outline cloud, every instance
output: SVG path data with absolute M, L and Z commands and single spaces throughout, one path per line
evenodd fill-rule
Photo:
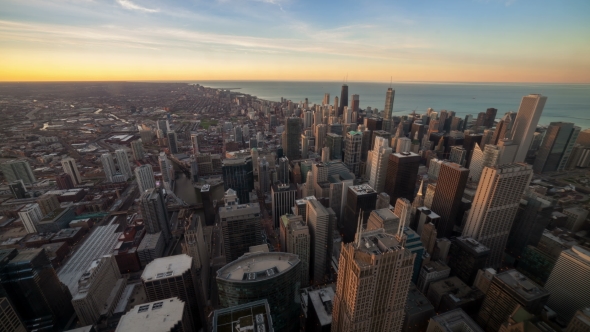
M 139 11 L 149 13 L 155 13 L 161 11 L 158 9 L 152 9 L 144 7 L 141 6 L 136 4 L 129 0 L 116 0 L 119 5 L 126 9 Z

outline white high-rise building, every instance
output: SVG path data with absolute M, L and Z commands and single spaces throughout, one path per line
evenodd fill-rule
M 478 143 L 476 143 L 473 151 L 469 167 L 470 172 L 469 177 L 471 181 L 478 182 L 480 178 L 481 174 L 483 170 L 483 152 L 480 147 Z M 430 168 L 429 173 L 430 175 Z M 431 163 L 432 166 L 432 160 Z
M 105 153 L 101 155 L 101 161 L 105 175 L 106 178 L 108 182 L 113 182 L 116 171 L 114 160 L 111 154 L 109 153 Z
M 504 251 L 513 222 L 519 207 L 522 195 L 529 184 L 532 177 L 532 166 L 524 163 L 514 163 L 493 167 L 484 168 L 462 235 L 471 237 L 491 249 L 486 266 L 497 268 L 501 266 Z
M 309 284 L 309 274 L 310 252 L 311 246 L 310 231 L 307 225 L 303 223 L 301 219 L 289 223 L 287 227 L 286 250 L 288 253 L 292 253 L 298 255 L 301 262 L 301 278 L 300 276 L 301 287 L 307 287 Z
M 406 137 L 401 137 L 403 138 L 398 138 L 396 142 L 396 153 L 404 153 L 411 152 L 411 139 L 410 139 Z
M 165 186 L 169 186 L 171 179 L 171 166 L 169 161 L 165 153 L 161 152 L 158 158 L 159 163 L 161 172 L 162 180 L 163 181 Z
M 146 164 L 138 167 L 134 170 L 135 175 L 139 188 L 139 192 L 142 193 L 146 190 L 151 189 L 156 187 L 155 179 L 152 166 L 150 164 Z
M 119 149 L 115 151 L 116 158 L 119 167 L 119 171 L 127 178 L 131 178 L 133 174 L 131 168 L 126 150 L 122 149 Z
M 369 152 L 370 163 L 367 164 L 367 172 L 369 176 L 369 185 L 376 191 L 380 193 L 384 191 L 389 158 L 393 150 L 388 145 L 389 143 L 387 139 L 382 137 L 376 137 L 373 150 Z
M 63 171 L 67 174 L 69 174 L 74 184 L 74 185 L 78 185 L 82 183 L 82 180 L 78 169 L 75 160 L 72 158 L 64 158 L 61 162 L 63 169 Z
M 539 120 L 546 102 L 547 101 L 547 97 L 537 94 L 532 94 L 523 97 L 511 131 L 512 135 L 512 142 L 518 145 L 518 149 L 513 162 L 524 162 Z
M 590 284 L 589 280 L 590 272 L 590 250 L 579 246 L 574 246 L 570 249 L 562 251 L 545 285 L 545 289 L 551 294 L 547 303 L 547 306 L 556 312 L 567 322 L 572 318 L 577 311 L 590 306 Z
M 37 232 L 36 223 L 40 221 L 43 217 L 39 204 L 35 203 L 33 204 L 28 204 L 19 211 L 18 213 L 23 225 L 28 234 Z

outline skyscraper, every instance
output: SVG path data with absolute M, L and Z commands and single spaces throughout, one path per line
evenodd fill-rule
M 162 180 L 164 182 L 164 186 L 168 187 L 170 183 L 171 179 L 171 171 L 172 165 L 171 167 L 170 162 L 164 152 L 161 152 L 158 158 Z
M 384 109 L 384 116 L 383 114 L 384 119 L 391 120 L 392 116 L 393 107 L 395 95 L 395 90 L 391 89 L 393 88 L 388 88 L 387 92 L 386 93 L 386 97 Z
M 195 269 L 197 287 L 200 288 L 204 299 L 209 299 L 209 293 L 210 263 L 208 245 L 204 236 L 203 226 L 198 214 L 193 214 L 191 217 L 191 225 L 192 229 L 187 229 L 184 234 L 184 243 L 182 243 L 182 252 L 192 258 Z
M 389 157 L 385 186 L 384 190 L 390 197 L 391 203 L 393 206 L 398 198 L 405 198 L 409 200 L 413 200 L 415 190 L 419 165 L 420 167 L 420 156 L 414 153 L 408 152 L 403 153 L 392 153 Z
M 166 203 L 160 188 L 153 188 L 145 191 L 141 194 L 139 207 L 143 218 L 147 233 L 152 234 L 162 232 L 165 241 L 167 244 L 171 237 L 170 224 Z
M 74 188 L 74 184 L 70 175 L 66 173 L 61 173 L 55 177 L 56 182 L 58 189 L 64 190 L 65 189 L 72 189 Z
M 37 232 L 37 223 L 44 217 L 41 211 L 39 204 L 35 203 L 33 204 L 28 204 L 19 211 L 18 213 L 23 225 L 28 234 Z
M 119 171 L 128 179 L 132 177 L 133 173 L 132 173 L 129 161 L 127 154 L 127 151 L 123 149 L 120 149 L 115 151 L 116 159 L 117 157 L 117 162 L 119 167 Z
M 356 113 L 358 113 L 360 104 L 359 94 L 353 94 L 351 97 L 351 104 L 350 108 L 353 114 Z
M 494 124 L 495 119 L 497 114 L 497 109 L 493 108 L 488 108 L 485 114 L 484 127 L 488 128 L 492 128 Z
M 198 155 L 199 153 L 199 144 L 198 140 L 199 136 L 197 133 L 192 133 L 190 137 L 191 141 L 192 151 L 194 155 Z M 235 139 L 238 143 L 242 143 L 242 138 L 243 140 L 241 127 L 237 127 L 233 130 L 235 130 Z
M 337 134 L 333 133 L 328 133 L 326 136 L 325 146 L 330 148 L 330 154 L 331 160 L 337 160 L 341 161 L 342 159 L 342 145 L 343 139 L 342 135 Z
M 115 165 L 114 160 L 111 154 L 109 153 L 103 153 L 100 158 L 102 165 L 106 180 L 109 182 L 114 182 L 115 177 L 115 173 L 117 172 Z
M 356 240 L 352 243 L 342 244 L 339 262 L 339 271 L 332 315 L 332 331 L 336 332 L 359 331 L 400 331 L 404 320 L 404 309 L 412 275 L 415 256 L 393 235 L 387 234 L 381 229 L 369 231 L 362 231 L 362 223 L 361 229 L 357 234 Z
M 493 278 L 481 308 L 476 318 L 477 323 L 487 332 L 497 332 L 502 324 L 507 321 L 510 315 L 519 305 L 531 313 L 535 314 L 539 314 L 543 308 L 549 297 L 549 292 L 522 275 L 515 270 L 510 270 L 496 274 Z
M 341 90 L 340 100 L 340 104 L 338 108 L 338 112 L 337 115 L 338 117 L 342 116 L 343 112 L 345 106 L 348 106 L 348 85 L 344 84 L 343 83 Z
M 142 283 L 145 291 L 146 297 L 149 302 L 165 300 L 173 297 L 177 297 L 184 302 L 188 309 L 188 314 L 195 331 L 200 329 L 199 328 L 204 321 L 204 315 L 205 303 L 203 303 L 203 295 L 197 286 L 195 266 L 192 258 L 184 253 L 179 255 L 171 256 L 155 259 L 146 266 L 141 276 Z
M 224 195 L 225 206 L 219 207 L 219 215 L 220 225 L 222 229 L 224 252 L 227 262 L 235 260 L 244 254 L 248 252 L 251 246 L 259 245 L 263 243 L 260 207 L 259 203 L 251 204 L 253 203 L 239 204 L 236 190 L 228 189 Z
M 369 179 L 369 185 L 377 192 L 384 192 L 388 164 L 392 149 L 388 145 L 388 140 L 381 137 L 376 137 L 373 150 L 369 152 L 367 171 Z
M 551 122 L 546 132 L 533 165 L 534 172 L 539 174 L 545 172 L 550 172 L 562 170 L 564 169 L 571 151 L 580 131 L 580 127 L 574 126 L 574 123 L 555 122 Z
M 300 118 L 294 117 L 290 117 L 285 119 L 284 139 L 282 140 L 282 144 L 285 154 L 289 160 L 294 160 L 299 159 L 300 153 L 299 143 L 302 130 L 302 122 Z
M 309 276 L 310 260 L 311 244 L 310 231 L 309 227 L 300 219 L 289 223 L 287 227 L 286 252 L 298 255 L 301 262 L 300 275 L 300 279 L 301 287 L 307 287 L 309 283 L 310 274 Z
M 319 284 L 324 282 L 325 277 L 328 273 L 333 243 L 333 231 L 335 220 L 335 212 L 330 208 L 325 208 L 320 202 L 315 199 L 307 200 L 306 213 L 306 222 L 309 228 L 310 238 L 310 276 L 314 283 Z
M 315 152 L 318 154 L 325 145 L 325 141 L 328 129 L 326 125 L 321 123 L 315 126 Z
M 514 144 L 518 145 L 518 149 L 513 162 L 524 162 L 535 131 L 547 99 L 547 97 L 537 94 L 532 94 L 523 97 L 514 123 L 512 127 L 512 136 L 511 138 Z
M 437 225 L 437 233 L 439 238 L 444 237 L 450 237 L 453 233 L 453 229 L 456 223 L 456 219 L 461 203 L 462 196 L 469 177 L 469 169 L 463 167 L 455 163 L 442 163 L 438 178 L 437 187 L 433 199 L 431 209 L 441 217 Z
M 492 167 L 486 167 L 483 171 L 465 227 L 462 235 L 471 237 L 490 248 L 490 254 L 486 265 L 497 268 L 501 266 L 503 255 L 514 218 L 518 210 L 522 195 L 529 184 L 532 176 L 532 166 L 522 163 L 515 163 Z
M 362 132 L 358 131 L 351 131 L 346 133 L 346 142 L 345 147 L 346 149 L 344 157 L 344 162 L 351 172 L 358 176 L 359 176 L 360 172 L 361 153 L 362 137 Z
M 82 276 L 78 282 L 78 293 L 72 298 L 72 304 L 81 325 L 93 325 L 97 323 L 103 312 L 112 313 L 117 305 L 119 298 L 118 294 L 122 294 L 126 284 L 125 279 L 121 279 L 121 274 L 114 255 L 105 255 L 91 263 L 89 268 Z
M 259 300 L 267 299 L 275 331 L 298 331 L 298 323 L 301 306 L 296 302 L 299 298 L 299 283 L 301 262 L 298 256 L 294 254 L 279 252 L 258 252 L 245 255 L 230 263 L 218 270 L 216 279 L 219 290 L 220 305 L 225 308 L 248 303 Z
M 149 164 L 145 164 L 135 168 L 134 172 L 139 189 L 139 192 L 142 193 L 146 190 L 151 189 L 156 187 L 154 175 L 152 166 Z
M 181 331 L 185 332 L 190 331 L 194 331 L 190 316 L 189 309 L 187 303 L 176 297 L 166 299 L 154 301 L 147 303 L 138 304 L 131 309 L 121 317 L 115 332 L 142 332 Z
M 28 161 L 23 159 L 17 160 L 11 160 L 0 164 L 0 169 L 9 183 L 18 180 L 22 180 L 26 184 L 30 184 L 36 181 L 36 179 L 30 166 Z
M 245 157 L 247 158 L 224 159 L 222 163 L 222 169 L 224 188 L 226 191 L 230 188 L 236 192 L 240 203 L 245 204 L 249 202 L 249 194 L 254 188 L 253 162 L 257 162 L 257 160 L 253 161 L 251 157 Z
M 73 158 L 63 158 L 61 162 L 64 172 L 70 175 L 74 184 L 74 185 L 78 185 L 82 183 L 82 180 L 75 161 Z
M 277 179 L 280 183 L 285 184 L 289 184 L 290 182 L 289 175 L 289 162 L 288 158 L 284 157 L 280 157 L 278 161 L 277 170 Z
M 266 159 L 266 157 L 263 157 L 258 160 L 259 165 L 258 170 L 258 181 L 260 189 L 260 191 L 264 194 L 269 192 L 271 187 L 270 171 L 269 167 L 269 163 Z
M 131 143 L 131 147 L 133 156 L 136 161 L 144 158 L 144 151 L 142 141 L 143 140 L 139 139 L 132 142 Z
M 287 183 L 282 183 L 278 182 L 271 186 L 271 194 L 272 212 L 275 228 L 279 228 L 280 217 L 291 212 L 291 208 L 294 206 L 296 198 L 297 193 L 297 189 L 295 185 Z
M 73 314 L 74 310 L 71 303 L 72 297 L 68 289 L 58 278 L 44 249 L 31 249 L 20 252 L 5 265 L 0 267 L 0 278 L 2 286 L 14 309 L 22 319 L 28 330 L 43 328 L 49 330 L 63 330 L 65 326 Z
M 362 184 L 363 185 L 352 186 L 348 187 L 348 190 L 346 198 L 346 205 L 344 209 L 344 213 L 341 232 L 343 236 L 342 242 L 347 243 L 351 242 L 355 239 L 355 235 L 358 227 L 358 221 L 360 216 L 364 225 L 368 220 L 371 211 L 375 209 L 378 194 L 370 185 Z
M 171 130 L 166 133 L 166 134 L 168 141 L 168 145 L 170 153 L 171 154 L 177 154 L 178 152 L 178 141 L 176 132 L 173 130 Z
M 20 319 L 14 310 L 7 297 L 0 297 L 0 331 L 21 332 L 25 332 L 27 331 Z
M 588 281 L 588 277 L 590 274 L 590 249 L 579 246 L 574 246 L 570 249 L 562 251 L 544 287 L 551 293 L 547 306 L 553 310 L 566 321 L 569 321 L 577 311 L 590 306 L 590 289 Z

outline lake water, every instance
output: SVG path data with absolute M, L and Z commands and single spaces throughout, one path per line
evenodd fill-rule
M 484 112 L 488 108 L 493 107 L 498 109 L 498 118 L 508 111 L 517 111 L 522 97 L 532 93 L 542 94 L 548 97 L 548 99 L 539 124 L 545 125 L 555 121 L 572 122 L 584 129 L 590 128 L 590 84 L 544 84 L 522 83 L 394 83 L 390 85 L 396 90 L 394 105 L 394 113 L 401 115 L 406 114 L 414 110 L 418 113 L 423 113 L 430 107 L 437 111 L 445 109 L 462 116 L 469 114 L 476 116 L 480 112 Z M 186 83 L 195 83 L 214 88 L 240 88 L 233 91 L 253 95 L 270 101 L 280 101 L 281 97 L 297 102 L 308 98 L 310 104 L 321 104 L 325 93 L 330 93 L 330 103 L 333 104 L 335 95 L 340 97 L 341 82 L 290 82 L 268 81 L 192 81 Z M 348 82 L 349 102 L 352 94 L 358 94 L 360 98 L 360 108 L 369 106 L 380 110 L 384 108 L 386 90 L 390 87 L 389 83 Z

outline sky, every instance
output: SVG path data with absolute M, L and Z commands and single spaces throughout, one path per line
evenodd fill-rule
M 590 83 L 590 0 L 411 0 L 407 1 L 325 0 L 0 0 L 0 81 L 173 80 L 275 80 L 298 81 L 358 81 L 517 82 Z

